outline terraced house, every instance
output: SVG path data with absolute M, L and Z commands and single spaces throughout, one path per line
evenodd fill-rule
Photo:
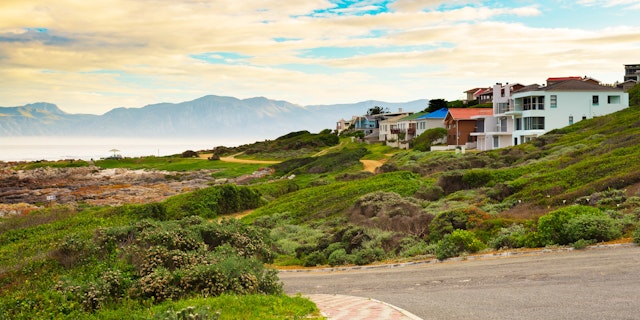
M 549 131 L 570 125 L 578 121 L 612 113 L 628 107 L 629 103 L 628 93 L 619 88 L 597 84 L 592 78 L 569 77 L 565 79 L 561 78 L 550 78 L 546 85 L 531 85 L 512 91 L 508 85 L 504 86 L 500 84 L 494 84 L 493 115 L 482 115 L 474 117 L 477 121 L 477 129 L 471 135 L 476 137 L 478 150 L 488 150 L 516 145 L 526 142 Z M 495 93 L 505 91 L 504 96 Z

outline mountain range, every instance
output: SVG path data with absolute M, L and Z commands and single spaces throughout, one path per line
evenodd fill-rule
M 256 139 L 252 141 L 276 138 L 289 132 L 305 130 L 312 132 L 318 132 L 324 129 L 335 129 L 335 125 L 341 118 L 349 119 L 353 116 L 366 114 L 367 110 L 375 106 L 380 106 L 391 111 L 403 110 L 416 112 L 425 109 L 429 101 L 424 99 L 402 103 L 391 103 L 373 100 L 349 104 L 321 105 L 302 106 L 283 101 L 269 99 L 262 97 L 243 99 L 222 96 L 208 95 L 194 100 L 178 103 L 160 103 L 137 108 L 115 108 L 102 115 L 74 114 L 64 112 L 54 104 L 42 102 L 16 107 L 0 107 L 0 136 L 7 137 L 30 136 L 59 136 L 77 137 L 82 136 L 111 137 L 187 138 L 232 137 L 238 139 Z

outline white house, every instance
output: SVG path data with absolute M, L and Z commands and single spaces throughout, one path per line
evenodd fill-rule
M 398 146 L 398 140 L 403 140 L 405 139 L 404 135 L 406 134 L 406 127 L 402 128 L 399 126 L 398 121 L 407 116 L 407 114 L 403 114 L 390 117 L 385 119 L 379 122 L 379 141 L 384 141 L 387 145 Z M 401 125 L 406 126 L 406 123 L 402 123 Z
M 613 87 L 596 84 L 590 81 L 571 79 L 550 84 L 545 86 L 531 85 L 509 93 L 497 100 L 494 92 L 494 116 L 478 116 L 478 129 L 472 134 L 478 137 L 478 150 L 488 150 L 516 145 L 526 142 L 549 131 L 570 125 L 578 121 L 612 113 L 628 107 L 629 97 L 622 89 Z M 502 90 L 499 84 L 494 86 L 494 90 Z

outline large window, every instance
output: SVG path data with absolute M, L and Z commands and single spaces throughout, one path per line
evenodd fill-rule
M 592 105 L 599 105 L 599 96 L 595 95 L 593 95 L 592 98 Z
M 497 148 L 501 147 L 499 145 L 499 137 L 497 136 L 493 136 L 493 148 Z
M 523 98 L 523 110 L 544 110 L 544 96 L 534 96 L 530 97 L 527 97 Z
M 569 125 L 572 125 L 574 123 L 574 119 L 573 116 L 569 116 Z
M 527 117 L 525 118 L 524 119 L 524 130 L 544 130 L 544 117 Z
M 620 104 L 620 96 L 608 96 L 608 104 Z
M 515 125 L 516 129 L 514 130 L 522 130 L 522 123 L 521 118 L 516 118 L 515 121 Z
M 550 98 L 550 108 L 557 108 L 557 95 L 551 95 Z

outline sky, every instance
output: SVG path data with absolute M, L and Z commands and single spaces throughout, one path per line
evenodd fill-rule
M 305 105 L 352 103 L 369 100 L 401 102 L 423 99 L 463 99 L 465 90 L 500 83 L 542 84 L 548 77 L 589 76 L 606 83 L 622 81 L 625 64 L 640 64 L 640 0 L 515 0 L 511 1 L 437 0 L 307 0 L 301 1 L 279 0 L 0 0 L 0 106 L 9 107 L 38 102 L 54 103 L 68 113 L 102 114 L 116 107 L 134 108 L 156 103 L 189 101 L 207 95 L 231 96 L 243 99 L 260 96 Z

